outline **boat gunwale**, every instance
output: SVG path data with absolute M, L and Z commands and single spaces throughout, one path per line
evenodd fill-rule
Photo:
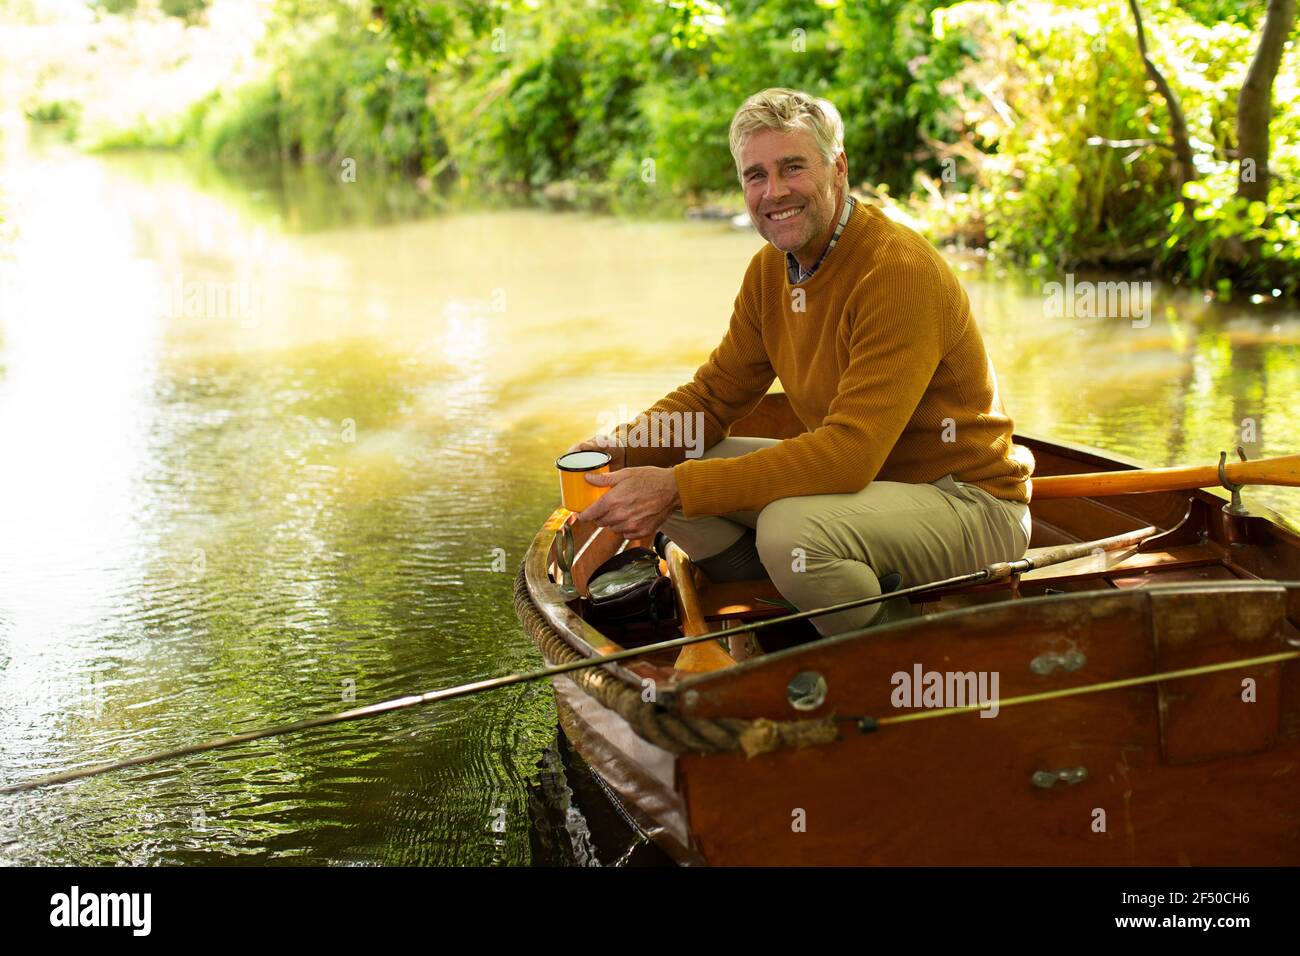
M 1179 581 L 1128 589 L 1093 590 L 1018 598 L 940 611 L 882 626 L 864 628 L 824 637 L 797 646 L 759 655 L 723 669 L 691 676 L 676 686 L 677 698 L 686 702 L 688 692 L 767 666 L 779 666 L 811 648 L 824 649 L 869 638 L 876 639 L 910 638 L 935 626 L 951 625 L 953 630 L 961 630 L 960 620 L 985 614 L 990 608 L 1012 606 L 1034 611 L 1058 607 L 1065 616 L 1074 604 L 1087 605 L 1108 611 L 1134 603 L 1141 604 L 1149 602 L 1152 596 L 1192 592 L 1282 592 L 1284 601 L 1289 590 L 1285 582 L 1253 578 L 1242 578 L 1234 581 Z M 679 705 L 676 710 L 680 716 L 691 716 Z M 1300 643 L 1287 638 L 1286 643 L 1300 648 Z
M 593 659 L 626 649 L 572 611 L 559 586 L 550 577 L 548 569 L 555 540 L 561 527 L 567 523 L 572 512 L 560 507 L 555 509 L 535 536 L 525 556 L 524 571 L 530 598 L 549 626 L 579 655 Z M 639 686 L 642 679 L 620 662 L 611 662 L 604 665 L 604 669 L 629 685 Z M 605 642 L 598 647 L 586 639 L 581 632 L 588 631 L 599 636 Z

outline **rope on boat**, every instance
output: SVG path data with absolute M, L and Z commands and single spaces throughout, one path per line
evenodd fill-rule
M 602 667 L 592 667 L 564 674 L 598 703 L 622 717 L 640 737 L 663 749 L 676 754 L 741 752 L 750 758 L 779 749 L 803 747 L 833 742 L 839 736 L 835 718 L 788 721 L 730 718 L 684 718 L 670 713 L 654 703 L 643 700 L 639 690 L 620 680 Z M 514 595 L 515 610 L 522 626 L 547 661 L 553 665 L 585 660 L 550 624 L 537 607 L 528 588 L 525 571 L 522 565 L 516 579 Z

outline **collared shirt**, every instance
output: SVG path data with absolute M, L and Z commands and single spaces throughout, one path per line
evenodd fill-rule
M 853 197 L 846 195 L 841 216 L 834 232 L 828 244 L 811 268 L 805 272 L 793 254 L 786 252 L 786 262 L 789 281 L 791 285 L 798 284 L 811 278 L 836 244 L 848 222 L 856 202 Z

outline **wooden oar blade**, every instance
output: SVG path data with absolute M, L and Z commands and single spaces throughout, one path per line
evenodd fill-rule
M 670 542 L 665 553 L 669 576 L 673 583 L 682 630 L 685 636 L 705 635 L 709 630 L 695 585 L 692 561 L 679 546 Z M 726 668 L 735 664 L 735 659 L 716 642 L 710 641 L 685 646 L 679 654 L 675 664 L 676 669 L 687 672 L 700 673 Z

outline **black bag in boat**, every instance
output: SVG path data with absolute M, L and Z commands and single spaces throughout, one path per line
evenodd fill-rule
M 642 620 L 655 625 L 673 619 L 676 613 L 674 593 L 670 580 L 660 572 L 658 555 L 647 547 L 627 548 L 613 556 L 595 570 L 588 581 L 587 618 L 596 623 L 632 623 Z

